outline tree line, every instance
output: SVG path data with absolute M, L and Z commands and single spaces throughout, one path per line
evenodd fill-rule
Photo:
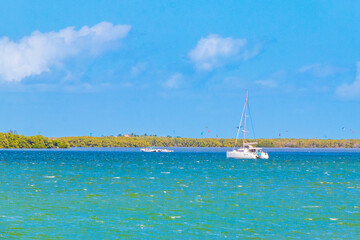
M 162 147 L 233 147 L 235 140 L 233 139 L 209 138 L 191 138 L 175 137 L 139 136 L 110 136 L 98 137 L 86 136 L 72 137 L 50 138 L 39 135 L 33 136 L 26 136 L 11 132 L 6 133 L 0 133 L 0 148 L 58 148 L 81 147 L 149 147 L 153 146 Z M 344 139 L 340 140 L 322 139 L 306 139 L 284 138 L 279 138 L 275 139 L 248 139 L 247 142 L 257 142 L 257 147 L 277 147 L 281 148 L 285 147 L 292 148 L 360 148 L 360 139 Z M 241 146 L 242 142 L 238 141 L 237 147 Z
M 39 148 L 37 149 L 44 148 L 69 148 L 70 144 L 67 142 L 63 140 L 59 139 L 51 139 L 40 135 L 32 136 L 28 136 L 20 135 L 15 132 L 9 132 L 7 133 L 0 133 L 0 148 Z
M 122 136 L 88 137 L 89 136 L 75 137 L 63 137 L 57 139 L 68 143 L 72 147 L 148 147 L 152 146 L 165 147 L 233 147 L 234 145 L 235 139 L 207 138 L 197 138 L 169 137 L 146 136 L 132 136 L 128 137 Z M 340 140 L 320 139 L 306 139 L 284 138 L 277 138 L 275 139 L 248 139 L 247 142 L 257 142 L 257 147 L 272 147 L 305 148 L 360 148 L 360 139 L 344 139 Z M 240 146 L 242 142 L 238 142 L 238 146 Z

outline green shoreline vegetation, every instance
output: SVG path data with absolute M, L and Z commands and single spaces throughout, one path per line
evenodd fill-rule
M 33 136 L 28 136 L 20 135 L 15 132 L 10 132 L 6 133 L 0 133 L 0 148 L 35 148 L 40 149 L 79 147 L 148 147 L 152 146 L 165 147 L 234 147 L 234 139 L 210 138 L 200 138 L 166 137 L 150 136 L 144 135 L 140 136 L 136 135 L 124 136 L 110 136 L 98 137 L 88 136 L 70 137 L 50 138 L 39 135 Z M 274 139 L 247 139 L 247 142 L 258 142 L 257 147 L 294 148 L 360 148 L 360 139 L 343 139 L 339 140 L 323 139 L 306 139 L 284 138 L 278 138 Z M 239 141 L 237 145 L 241 145 L 241 141 Z
M 70 144 L 67 142 L 63 140 L 59 139 L 51 139 L 40 135 L 32 136 L 28 136 L 20 135 L 15 132 L 9 131 L 11 132 L 5 133 L 0 133 L 0 148 L 29 148 L 38 149 L 61 148 L 69 148 Z
M 173 137 L 141 136 L 136 136 L 132 135 L 127 137 L 123 136 L 119 136 L 91 137 L 87 136 L 79 137 L 63 137 L 57 139 L 69 143 L 71 147 L 148 147 L 152 146 L 165 147 L 233 147 L 235 139 L 209 138 L 193 138 Z M 283 138 L 279 138 L 275 139 L 247 139 L 247 142 L 258 142 L 257 147 L 273 147 L 304 148 L 360 148 L 360 139 L 344 139 L 340 140 L 320 139 L 305 139 Z M 238 143 L 238 147 L 241 143 L 241 139 Z

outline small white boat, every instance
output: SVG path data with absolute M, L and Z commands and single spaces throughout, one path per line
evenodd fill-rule
M 252 147 L 258 143 L 254 142 L 250 143 L 245 143 L 246 127 L 246 119 L 247 115 L 246 114 L 248 102 L 248 91 L 246 91 L 246 96 L 245 103 L 244 107 L 237 134 L 233 150 L 231 151 L 227 151 L 226 154 L 227 158 L 244 159 L 268 159 L 269 157 L 268 153 L 263 151 L 262 152 L 262 148 L 257 147 Z M 243 136 L 243 144 L 241 148 L 236 149 L 236 145 L 242 124 L 243 122 L 243 130 L 242 128 Z
M 147 147 L 145 148 L 141 148 L 140 151 L 143 152 L 174 152 L 173 150 L 165 149 L 151 147 Z
M 231 150 L 233 151 L 227 151 L 227 158 L 244 159 L 268 159 L 269 157 L 267 152 L 262 151 L 262 148 L 256 147 L 254 147 L 250 144 L 257 144 L 256 142 L 254 143 L 245 143 L 245 144 L 242 148 L 236 149 Z

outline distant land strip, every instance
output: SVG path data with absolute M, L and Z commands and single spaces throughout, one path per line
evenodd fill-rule
M 0 148 L 42 148 L 46 149 L 55 148 L 86 147 L 148 147 L 152 146 L 163 147 L 233 147 L 235 139 L 211 138 L 191 138 L 177 137 L 139 136 L 110 136 L 98 137 L 88 136 L 70 137 L 50 138 L 39 135 L 33 136 L 25 136 L 10 132 L 8 133 L 0 133 Z M 276 138 L 274 139 L 247 139 L 247 142 L 257 142 L 258 147 L 296 148 L 360 148 L 360 139 L 342 139 L 338 140 L 326 139 L 307 139 L 285 138 Z M 237 146 L 242 145 L 242 140 L 239 140 Z
M 17 134 L 17 133 L 10 132 L 8 133 L 0 133 L 0 148 L 33 148 L 38 149 L 59 148 L 68 148 L 70 147 L 69 143 L 63 140 L 59 139 L 50 139 L 50 138 L 39 135 L 33 136 L 26 136 Z
M 56 138 L 56 140 L 68 143 L 72 147 L 148 147 L 152 146 L 163 147 L 233 147 L 234 145 L 235 139 L 212 138 L 191 138 L 177 137 L 137 136 L 114 136 L 96 137 L 85 136 L 81 137 L 66 137 Z M 275 139 L 247 139 L 246 142 L 257 142 L 257 147 L 272 147 L 305 148 L 360 148 L 360 139 L 345 139 L 341 140 L 319 139 L 305 139 L 283 138 L 277 138 Z M 237 146 L 242 145 L 242 140 L 239 140 Z

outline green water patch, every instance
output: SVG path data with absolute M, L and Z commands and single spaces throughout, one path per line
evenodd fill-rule
M 152 154 L 112 152 L 21 152 L 9 152 L 5 153 L 0 151 L 0 159 L 6 162 L 0 176 L 0 213 L 0 236 L 5 239 L 185 239 L 332 239 L 357 239 L 358 234 L 360 210 L 358 199 L 360 180 L 356 173 L 360 171 L 360 154 L 348 154 L 345 159 L 342 153 L 320 154 L 272 153 L 269 161 L 229 161 L 224 154 L 202 153 L 175 153 L 166 155 Z

